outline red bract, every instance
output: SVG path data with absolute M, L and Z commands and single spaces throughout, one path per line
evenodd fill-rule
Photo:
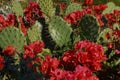
M 42 42 L 36 41 L 28 45 L 25 45 L 24 49 L 25 49 L 23 56 L 24 59 L 30 58 L 34 58 L 37 53 L 41 53 L 44 46 L 44 43 Z
M 3 15 L 0 15 L 0 30 L 1 32 L 3 28 L 7 26 L 7 24 Z
M 50 80 L 60 80 L 64 79 L 66 72 L 66 71 L 58 69 L 57 69 L 55 70 L 51 73 L 51 75 Z
M 71 50 L 67 51 L 63 54 L 63 56 L 61 60 L 61 64 L 64 68 L 66 70 L 74 70 L 75 68 L 78 64 L 77 55 L 76 56 L 75 51 Z
M 0 56 L 0 72 L 4 67 L 4 57 L 2 56 Z
M 15 48 L 12 46 L 6 46 L 6 48 L 2 50 L 2 52 L 4 55 L 13 56 L 15 53 Z
M 41 53 L 44 46 L 44 43 L 42 42 L 36 41 L 34 42 L 29 45 L 33 50 L 35 53 Z
M 76 43 L 74 47 L 77 52 L 78 57 L 78 61 L 83 65 L 86 66 L 92 70 L 93 71 L 102 69 L 101 68 L 101 62 L 104 60 L 106 60 L 106 57 L 104 53 L 104 50 L 101 45 L 97 44 L 94 43 L 86 40 L 84 41 L 80 41 Z
M 107 8 L 107 5 L 101 4 L 99 5 L 93 5 L 92 8 L 95 12 L 96 10 L 96 13 L 100 13 Z
M 56 58 L 51 58 L 49 55 L 45 57 L 45 60 L 41 61 L 40 71 L 45 74 L 50 75 L 51 75 L 52 72 L 58 68 L 59 64 L 59 60 Z
M 7 17 L 6 24 L 7 22 L 8 26 L 16 26 L 17 25 L 16 16 L 13 14 L 8 14 Z
M 93 2 L 93 0 L 85 0 L 84 4 L 87 5 L 91 5 Z
M 35 2 L 30 2 L 28 6 L 24 9 L 24 15 L 27 22 L 29 22 L 30 25 L 34 24 L 36 20 L 40 17 L 43 17 L 43 14 L 40 9 L 39 5 Z
M 76 24 L 78 20 L 82 17 L 82 12 L 78 11 L 74 11 L 76 12 L 73 12 L 63 18 L 69 23 L 71 23 Z
M 77 80 L 99 80 L 97 77 L 92 75 L 92 71 L 88 68 L 83 66 L 78 65 L 76 68 L 76 69 L 74 73 L 76 77 Z

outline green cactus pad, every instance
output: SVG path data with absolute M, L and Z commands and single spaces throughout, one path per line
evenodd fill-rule
M 56 15 L 54 14 L 55 12 L 54 13 L 55 9 L 54 9 L 52 0 L 38 0 L 39 5 L 43 13 L 44 13 L 49 17 L 54 16 L 52 15 Z
M 112 2 L 108 2 L 107 4 L 108 8 L 105 10 L 104 10 L 102 14 L 107 14 L 113 12 L 113 11 L 115 8 L 115 4 Z
M 28 29 L 27 34 L 28 40 L 31 42 L 35 42 L 33 41 L 39 40 L 40 42 L 41 38 L 40 36 L 42 35 L 40 33 L 42 29 L 41 30 L 42 26 L 41 27 L 40 23 L 36 22 L 35 25 L 34 25 L 30 28 Z
M 12 1 L 12 11 L 18 16 L 23 16 L 23 10 L 21 5 L 20 2 L 17 1 L 17 0 L 13 0 L 15 1 Z
M 70 36 L 72 32 L 72 30 L 69 23 L 68 25 L 61 17 L 55 16 L 51 19 L 51 20 L 49 24 L 49 25 L 48 29 L 49 27 L 49 32 L 53 40 L 53 42 L 54 40 L 59 47 L 60 47 L 67 43 L 70 39 Z
M 24 48 L 25 43 L 26 45 L 26 40 L 23 34 L 18 28 L 12 27 L 8 27 L 4 29 L 3 29 L 1 33 L 0 34 L 0 47 L 4 49 L 6 46 L 11 45 L 15 47 L 18 52 L 22 52 Z
M 112 42 L 113 39 L 112 34 L 112 29 L 108 28 L 107 28 L 103 30 L 99 35 L 97 39 L 97 42 L 100 43 L 107 43 Z M 110 36 L 110 39 L 108 39 L 107 40 L 106 35 L 108 32 Z
M 86 15 L 82 17 L 80 21 L 78 26 L 80 29 L 80 35 L 81 39 L 84 39 L 82 40 L 86 39 L 92 41 L 96 41 L 96 39 L 98 35 L 99 29 L 99 25 L 97 20 L 94 16 L 90 15 Z
M 71 14 L 70 13 L 78 10 L 81 11 L 82 9 L 82 5 L 81 4 L 73 3 L 69 5 L 66 10 L 65 15 Z

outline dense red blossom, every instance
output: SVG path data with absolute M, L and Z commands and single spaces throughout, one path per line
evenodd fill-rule
M 78 60 L 82 65 L 86 66 L 92 70 L 93 71 L 102 69 L 101 68 L 101 62 L 104 60 L 106 60 L 106 57 L 104 53 L 104 50 L 101 45 L 97 44 L 94 43 L 86 40 L 84 41 L 80 41 L 76 43 L 74 47 L 77 52 L 78 56 Z
M 29 22 L 30 25 L 34 24 L 36 20 L 40 17 L 43 17 L 43 13 L 42 13 L 40 8 L 38 4 L 39 3 L 34 2 L 30 2 L 28 6 L 24 9 L 24 15 L 27 22 Z
M 41 61 L 40 71 L 45 74 L 50 75 L 51 75 L 51 74 L 54 70 L 58 69 L 59 65 L 59 60 L 57 58 L 53 58 L 48 55 L 45 57 L 45 60 Z
M 62 59 L 61 60 L 61 64 L 64 68 L 66 70 L 74 70 L 75 68 L 78 64 L 77 55 L 76 55 L 74 50 L 68 50 L 70 51 L 66 51 L 63 55 Z
M 4 67 L 4 57 L 0 55 L 0 72 Z
M 99 5 L 93 5 L 92 8 L 94 11 L 97 11 L 95 12 L 99 14 L 100 13 L 107 8 L 107 5 L 101 4 Z
M 23 58 L 25 59 L 30 58 L 34 58 L 37 53 L 41 53 L 44 46 L 44 43 L 42 42 L 36 41 L 28 45 L 25 45 L 24 48 L 25 50 L 24 51 Z
M 63 18 L 69 23 L 73 23 L 73 24 L 77 23 L 77 22 L 82 16 L 82 12 L 80 11 L 77 11 L 73 12 Z
M 6 48 L 2 50 L 2 52 L 4 55 L 13 56 L 15 53 L 15 48 L 12 46 L 6 46 Z
M 88 68 L 83 66 L 78 65 L 76 68 L 75 72 L 74 72 L 76 79 L 74 80 L 78 79 L 76 80 L 99 80 L 97 77 L 92 75 L 92 71 Z

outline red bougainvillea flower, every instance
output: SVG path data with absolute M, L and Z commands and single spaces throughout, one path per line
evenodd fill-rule
M 76 68 L 76 69 L 74 73 L 77 80 L 99 80 L 97 77 L 92 75 L 92 71 L 88 68 L 83 66 L 78 65 Z
M 0 56 L 0 72 L 4 67 L 4 57 L 2 56 Z
M 16 17 L 14 14 L 8 14 L 7 17 L 7 21 L 6 19 L 7 26 L 17 26 L 17 22 Z
M 30 25 L 34 24 L 36 20 L 40 17 L 43 17 L 43 13 L 42 13 L 38 4 L 39 3 L 34 2 L 30 2 L 28 6 L 24 9 L 24 15 L 26 20 Z
M 102 69 L 101 68 L 101 62 L 104 60 L 106 60 L 106 55 L 104 54 L 104 50 L 101 45 L 95 43 L 85 40 L 84 41 L 80 41 L 76 43 L 74 47 L 77 52 L 78 57 L 78 61 L 83 65 L 86 66 L 92 70 L 93 71 Z
M 107 8 L 107 5 L 101 4 L 97 5 L 93 5 L 92 8 L 94 11 L 97 11 L 95 12 L 99 14 L 100 13 Z
M 33 52 L 37 53 L 41 53 L 44 46 L 44 43 L 42 42 L 36 41 L 28 45 L 33 49 Z
M 82 17 L 82 12 L 78 11 L 74 11 L 76 12 L 73 12 L 63 18 L 69 23 L 71 23 L 76 24 L 78 20 Z
M 51 75 L 51 74 L 54 70 L 58 69 L 59 64 L 59 60 L 57 58 L 53 58 L 48 55 L 45 57 L 45 60 L 41 61 L 40 71 L 45 74 L 50 75 Z
M 3 28 L 7 26 L 7 24 L 3 15 L 1 13 L 0 15 L 0 30 L 1 32 Z
M 65 77 L 66 71 L 65 70 L 55 69 L 55 70 L 51 72 L 51 75 L 50 80 L 63 80 Z M 65 80 L 66 80 L 66 79 L 65 78 Z M 67 78 L 67 80 L 68 80 L 68 79 Z
M 75 68 L 78 64 L 77 55 L 76 55 L 74 50 L 70 50 L 68 51 L 67 51 L 64 53 L 62 58 L 60 62 L 62 63 L 60 63 L 64 68 L 66 70 L 74 70 Z
M 91 5 L 93 2 L 93 0 L 85 0 L 84 4 L 87 5 Z
M 13 56 L 15 53 L 15 48 L 12 46 L 6 46 L 6 48 L 2 50 L 2 52 L 4 55 Z
M 44 43 L 43 42 L 35 41 L 34 42 L 28 45 L 25 45 L 24 48 L 25 50 L 24 51 L 23 58 L 25 59 L 30 58 L 34 58 L 37 53 L 41 53 L 44 46 Z

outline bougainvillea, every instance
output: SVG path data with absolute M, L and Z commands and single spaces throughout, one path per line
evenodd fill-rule
M 106 4 L 98 4 L 96 5 L 94 0 L 83 0 L 85 1 L 79 0 L 39 0 L 33 2 L 29 1 L 29 3 L 25 3 L 21 1 L 13 1 L 11 2 L 10 11 L 12 12 L 5 13 L 1 11 L 0 16 L 0 74 L 0 80 L 57 80 L 119 80 L 120 78 L 120 23 L 120 7 L 115 5 L 114 3 L 110 2 Z M 96 36 L 94 40 L 93 39 L 94 36 Z M 111 4 L 112 6 L 108 5 Z

